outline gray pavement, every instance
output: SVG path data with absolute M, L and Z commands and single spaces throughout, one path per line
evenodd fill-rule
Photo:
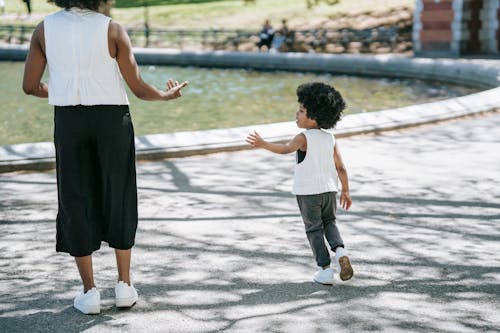
M 329 287 L 310 282 L 315 266 L 294 199 L 289 193 L 294 160 L 292 155 L 275 155 L 262 150 L 249 150 L 138 163 L 139 206 L 140 222 L 133 257 L 133 277 L 140 294 L 139 303 L 129 311 L 117 311 L 113 305 L 113 287 L 116 276 L 113 251 L 104 244 L 95 255 L 96 282 L 102 294 L 103 306 L 100 316 L 83 316 L 71 307 L 72 300 L 79 287 L 78 273 L 71 256 L 55 253 L 55 218 L 57 202 L 54 172 L 0 174 L 0 332 L 268 332 L 499 332 L 500 327 L 500 189 L 498 185 L 500 158 L 500 113 L 489 114 L 380 134 L 340 138 L 339 144 L 350 175 L 354 204 L 349 212 L 339 212 L 338 223 L 351 256 L 356 276 L 350 281 Z

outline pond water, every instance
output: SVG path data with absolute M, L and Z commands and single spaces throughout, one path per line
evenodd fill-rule
M 199 130 L 232 127 L 294 120 L 297 105 L 295 91 L 297 86 L 302 83 L 315 80 L 332 84 L 341 92 L 347 103 L 346 114 L 373 111 L 429 102 L 473 93 L 478 89 L 427 81 L 356 77 L 352 76 L 325 74 L 281 72 L 263 72 L 238 69 L 211 69 L 191 67 L 168 67 L 140 66 L 144 79 L 159 88 L 163 88 L 168 77 L 179 81 L 188 80 L 191 84 L 183 90 L 183 97 L 178 100 L 166 102 L 147 102 L 139 100 L 129 92 L 132 116 L 134 123 L 136 135 L 163 133 L 190 130 Z M 4 145 L 28 142 L 52 141 L 53 131 L 53 108 L 47 104 L 47 100 L 24 95 L 21 88 L 24 64 L 19 62 L 1 62 L 0 67 L 0 145 Z

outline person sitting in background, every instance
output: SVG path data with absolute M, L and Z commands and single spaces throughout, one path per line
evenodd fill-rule
M 283 18 L 281 28 L 279 29 L 274 37 L 272 42 L 272 46 L 271 50 L 275 52 L 282 51 L 286 51 L 286 49 L 285 44 L 284 44 L 289 37 L 290 33 L 290 31 L 287 25 L 287 21 Z
M 260 41 L 257 45 L 260 51 L 263 46 L 267 46 L 266 47 L 268 51 L 271 49 L 271 45 L 274 35 L 275 31 L 271 25 L 269 20 L 266 20 L 259 34 Z

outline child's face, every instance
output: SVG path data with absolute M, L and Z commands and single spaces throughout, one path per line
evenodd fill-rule
M 299 104 L 299 108 L 297 112 L 296 113 L 296 123 L 299 128 L 304 128 L 309 129 L 314 128 L 318 128 L 318 126 L 315 120 L 308 118 L 307 113 L 307 109 L 301 104 Z

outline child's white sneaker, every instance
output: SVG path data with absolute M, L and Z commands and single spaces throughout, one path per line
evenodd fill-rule
M 137 302 L 138 298 L 138 294 L 136 290 L 132 284 L 130 286 L 126 283 L 120 280 L 115 287 L 115 302 L 116 306 L 120 308 L 131 307 Z
M 346 252 L 344 248 L 340 247 L 337 247 L 335 257 L 336 267 L 339 274 L 340 278 L 342 281 L 346 281 L 352 278 L 353 274 L 353 270 Z
M 80 294 L 74 299 L 74 307 L 78 310 L 85 314 L 100 314 L 100 294 L 98 290 L 94 287 L 85 293 L 84 294 L 83 289 Z
M 318 270 L 314 275 L 313 281 L 322 284 L 328 285 L 332 285 L 334 282 L 334 270 L 331 268 L 323 269 L 322 267 L 318 267 Z

